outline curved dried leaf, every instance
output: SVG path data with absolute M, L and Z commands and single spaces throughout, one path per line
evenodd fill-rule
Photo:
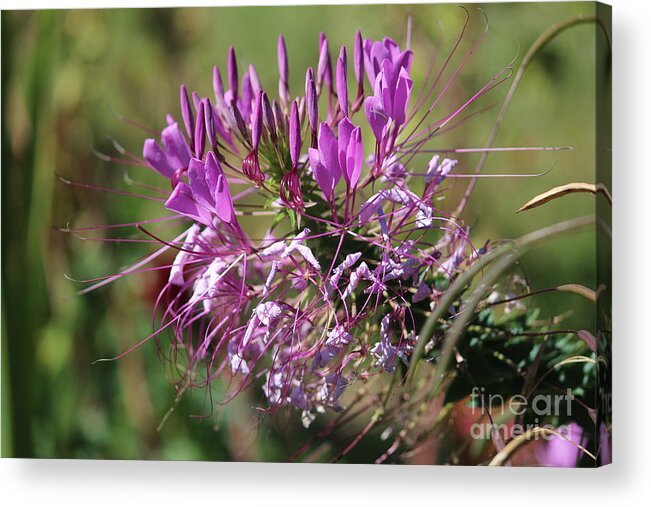
M 592 302 L 596 302 L 597 295 L 594 290 L 579 284 L 567 284 L 556 287 L 556 290 L 563 292 L 568 292 L 576 294 L 584 297 Z
M 533 198 L 517 210 L 516 213 L 535 208 L 562 196 L 573 193 L 589 193 L 596 194 L 600 191 L 607 198 L 608 202 L 612 204 L 612 199 L 609 192 L 603 184 L 596 184 L 579 182 L 576 182 L 556 187 Z

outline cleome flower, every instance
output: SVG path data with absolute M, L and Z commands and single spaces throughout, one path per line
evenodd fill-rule
M 298 96 L 290 87 L 287 44 L 282 34 L 278 40 L 278 93 L 263 89 L 254 66 L 240 67 L 234 49 L 230 47 L 225 81 L 218 66 L 213 68 L 213 97 L 202 97 L 180 85 L 180 120 L 169 115 L 158 137 L 144 141 L 142 160 L 165 180 L 163 206 L 187 223 L 186 231 L 172 241 L 164 241 L 151 259 L 172 249 L 177 252 L 157 302 L 161 322 L 153 335 L 172 365 L 178 387 L 208 386 L 218 378 L 230 387 L 223 403 L 251 385 L 260 390 L 267 410 L 289 405 L 300 411 L 305 426 L 326 409 L 341 410 L 347 402 L 346 392 L 358 381 L 374 375 L 399 375 L 409 365 L 423 315 L 428 314 L 451 281 L 482 254 L 473 248 L 467 227 L 459 220 L 434 206 L 458 161 L 434 156 L 427 165 L 420 156 L 451 121 L 492 88 L 487 85 L 452 112 L 443 110 L 435 93 L 439 81 L 421 84 L 418 99 L 412 101 L 415 84 L 410 72 L 415 54 L 387 37 L 380 41 L 364 40 L 358 31 L 354 37 L 350 71 L 348 50 L 341 46 L 333 65 L 330 40 L 320 33 L 315 68 L 305 70 L 305 87 Z M 459 68 L 442 87 L 442 95 L 459 73 Z

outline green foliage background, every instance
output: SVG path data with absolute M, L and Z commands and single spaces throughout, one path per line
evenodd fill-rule
M 119 114 L 158 130 L 167 112 L 178 114 L 178 85 L 182 82 L 203 95 L 211 95 L 211 65 L 225 66 L 228 46 L 236 46 L 240 67 L 253 61 L 266 88 L 276 90 L 276 36 L 285 33 L 290 59 L 291 89 L 302 90 L 304 68 L 316 65 L 318 31 L 326 31 L 334 46 L 351 45 L 355 28 L 366 37 L 402 39 L 407 15 L 414 16 L 415 84 L 422 83 L 436 41 L 443 41 L 442 54 L 446 56 L 464 19 L 464 12 L 454 5 L 276 7 L 2 12 L 2 456 L 32 457 L 229 460 L 234 459 L 281 460 L 307 438 L 300 426 L 290 425 L 283 431 L 257 432 L 251 398 L 242 397 L 212 417 L 199 420 L 188 415 L 208 413 L 203 393 L 185 396 L 159 432 L 156 427 L 173 404 L 175 393 L 165 378 L 153 344 L 148 344 L 119 362 L 90 365 L 94 359 L 116 355 L 149 334 L 151 327 L 152 276 L 132 276 L 84 297 L 73 296 L 81 286 L 65 278 L 85 279 L 111 273 L 146 251 L 143 246 L 82 241 L 52 228 L 71 222 L 77 226 L 116 223 L 164 215 L 155 203 L 66 187 L 56 178 L 55 171 L 70 179 L 114 187 L 123 185 L 126 168 L 97 159 L 92 150 L 112 154 L 111 139 L 138 154 L 146 133 L 120 120 Z M 526 72 L 495 146 L 573 146 L 573 151 L 553 153 L 520 152 L 490 155 L 485 172 L 536 172 L 556 166 L 548 175 L 534 179 L 481 179 L 466 215 L 476 243 L 517 236 L 553 222 L 593 212 L 595 199 L 586 195 L 559 201 L 517 216 L 515 210 L 533 196 L 556 185 L 574 181 L 594 181 L 595 153 L 594 26 L 575 27 L 552 42 Z M 548 25 L 569 15 L 594 12 L 594 3 L 485 4 L 490 27 L 486 38 L 443 104 L 461 103 L 517 55 L 515 67 L 530 44 Z M 526 255 L 523 267 L 534 289 L 575 282 L 594 288 L 594 234 L 589 232 L 554 241 Z M 538 299 L 545 317 L 570 312 L 564 325 L 593 330 L 591 306 L 581 298 L 552 294 Z M 483 147 L 498 107 L 439 140 L 439 147 Z M 508 88 L 507 82 L 480 103 L 484 106 L 501 102 Z M 482 17 L 473 5 L 470 39 L 480 34 Z M 479 156 L 462 155 L 459 172 L 471 172 Z M 463 186 L 458 179 L 450 191 L 450 207 Z M 139 168 L 128 174 L 156 181 Z

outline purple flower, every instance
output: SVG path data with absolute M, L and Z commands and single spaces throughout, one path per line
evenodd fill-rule
M 392 313 L 382 317 L 380 333 L 380 339 L 371 350 L 371 354 L 374 356 L 377 365 L 393 375 L 398 359 L 401 359 L 405 364 L 409 364 L 408 355 L 412 348 L 412 344 L 406 339 L 400 338 L 395 346 L 392 342 L 394 339 L 394 332 L 392 326 Z
M 553 435 L 541 450 L 538 451 L 537 457 L 540 464 L 545 466 L 575 468 L 583 452 L 576 445 L 586 447 L 588 439 L 582 427 L 573 422 L 566 427 L 559 428 L 559 432 L 564 436 Z
M 383 70 L 383 65 L 384 61 L 389 61 L 393 67 L 398 69 L 403 68 L 409 73 L 413 55 L 410 50 L 401 51 L 398 45 L 390 38 L 386 37 L 381 41 L 374 42 L 369 39 L 364 40 L 364 57 L 366 72 L 371 85 L 375 84 L 377 75 Z
M 384 134 L 384 130 L 389 120 L 387 112 L 385 111 L 383 102 L 381 98 L 375 96 L 371 96 L 366 99 L 364 103 L 364 107 L 368 122 L 378 143 L 382 141 Z
M 344 348 L 348 346 L 353 341 L 353 337 L 347 332 L 345 330 L 343 326 L 337 325 L 328 335 L 324 343 L 320 348 L 315 357 L 312 369 L 322 368 L 325 366 L 332 360 L 343 353 Z
M 427 184 L 433 183 L 433 187 L 438 186 L 454 168 L 459 161 L 446 158 L 439 164 L 440 155 L 434 155 L 428 164 L 426 175 L 424 179 Z
M 377 76 L 374 89 L 375 97 L 381 100 L 383 108 L 388 117 L 392 119 L 396 127 L 402 126 L 405 121 L 407 108 L 413 84 L 408 72 L 402 67 L 397 67 L 387 60 L 384 60 L 381 73 Z
M 188 171 L 188 184 L 179 182 L 165 204 L 166 208 L 184 215 L 207 226 L 211 226 L 213 215 L 226 224 L 234 221 L 234 210 L 227 181 L 219 163 L 210 152 L 205 163 L 197 159 L 191 159 Z
M 431 207 L 420 199 L 417 195 L 407 189 L 393 188 L 381 191 L 372 196 L 361 206 L 359 214 L 359 224 L 364 225 L 371 221 L 374 214 L 383 215 L 382 206 L 386 201 L 403 206 L 403 211 L 416 210 L 415 225 L 423 228 L 432 226 L 432 219 L 433 211 Z
M 169 280 L 173 285 L 182 286 L 185 284 L 183 273 L 185 267 L 194 256 L 192 251 L 201 232 L 201 227 L 195 223 L 187 231 L 183 247 L 177 255 L 170 269 L 170 273 Z
M 381 42 L 373 42 L 367 39 L 364 46 L 365 62 L 366 71 L 375 94 L 367 98 L 364 105 L 367 118 L 378 144 L 382 143 L 387 134 L 386 130 L 389 120 L 393 120 L 393 138 L 389 144 L 391 146 L 399 128 L 405 123 L 407 109 L 413 85 L 409 72 L 411 64 L 412 53 L 408 50 L 401 52 L 398 46 L 390 38 L 386 38 Z M 381 156 L 378 162 L 382 162 Z
M 336 139 L 331 129 L 327 123 L 323 122 L 320 126 L 318 138 L 318 150 L 313 148 L 308 149 L 309 159 L 313 174 L 323 193 L 326 200 L 328 201 L 332 200 L 334 190 L 341 177 L 341 170 L 339 165 L 338 144 Z
M 363 146 L 360 128 L 353 125 L 346 117 L 338 125 L 338 140 L 334 135 L 327 123 L 323 122 L 320 127 L 318 142 L 318 150 L 310 148 L 308 152 L 313 173 L 327 201 L 332 199 L 334 189 L 342 175 L 348 188 L 355 187 L 359 179 L 363 163 Z
M 163 150 L 158 144 L 155 139 L 147 139 L 144 144 L 143 149 L 143 158 L 149 165 L 162 175 L 168 178 L 172 177 L 176 170 L 171 164 L 166 153 Z
M 164 177 L 163 187 L 173 186 L 164 208 L 192 222 L 172 240 L 164 239 L 160 252 L 177 249 L 160 301 L 163 307 L 161 328 L 172 332 L 169 347 L 175 361 L 185 362 L 178 370 L 183 386 L 206 385 L 230 371 L 233 394 L 261 378 L 268 405 L 296 407 L 306 425 L 327 408 L 339 410 L 342 393 L 354 382 L 382 372 L 394 372 L 400 360 L 408 364 L 415 341 L 415 322 L 431 311 L 439 271 L 450 277 L 475 260 L 468 229 L 456 218 L 432 208 L 432 190 L 454 169 L 455 160 L 433 157 L 424 176 L 425 190 L 417 196 L 411 189 L 413 156 L 429 153 L 428 136 L 436 122 L 405 129 L 413 84 L 410 74 L 412 55 L 387 37 L 379 42 L 363 41 L 360 31 L 355 33 L 351 64 L 357 84 L 357 96 L 348 95 L 348 51 L 342 46 L 333 72 L 328 39 L 320 33 L 317 66 L 306 70 L 304 96 L 289 96 L 289 63 L 284 36 L 278 36 L 278 95 L 265 91 L 254 65 L 247 64 L 240 75 L 234 49 L 229 48 L 226 81 L 216 66 L 212 72 L 213 100 L 180 87 L 180 122 L 170 115 L 159 139 L 146 139 L 142 150 L 145 163 Z M 365 153 L 361 126 L 352 122 L 362 106 L 376 141 Z M 235 215 L 247 215 L 266 230 L 263 239 L 248 236 Z M 364 95 L 364 74 L 371 81 L 372 96 Z M 362 179 L 365 156 L 371 172 Z M 346 187 L 336 192 L 342 178 Z
M 338 132 L 339 162 L 343 178 L 346 182 L 349 188 L 355 188 L 361 174 L 361 169 L 363 165 L 363 147 L 360 127 L 356 127 L 348 120 L 345 117 L 339 124 Z
M 340 264 L 333 270 L 328 283 L 328 289 L 327 287 L 328 294 L 337 288 L 339 281 L 345 270 L 349 270 L 362 256 L 361 252 L 355 252 L 347 255 L 343 262 Z

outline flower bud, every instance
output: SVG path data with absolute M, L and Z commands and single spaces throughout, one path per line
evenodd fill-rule
M 347 60 L 346 49 L 342 46 L 339 58 L 338 58 L 336 70 L 336 83 L 339 106 L 341 111 L 344 116 L 348 116 L 348 102 L 347 79 Z

